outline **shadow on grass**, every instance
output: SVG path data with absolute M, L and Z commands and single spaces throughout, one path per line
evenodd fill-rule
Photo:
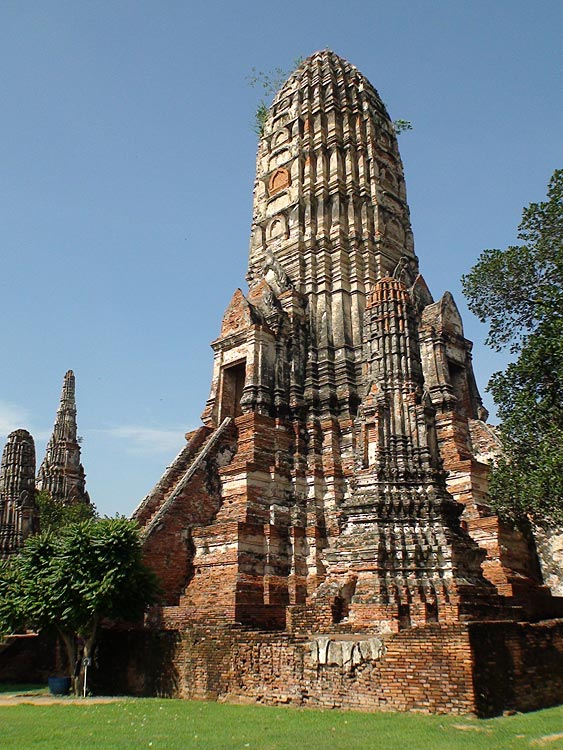
M 45 684 L 29 683 L 0 683 L 0 694 L 4 695 L 28 693 L 45 693 L 49 691 Z

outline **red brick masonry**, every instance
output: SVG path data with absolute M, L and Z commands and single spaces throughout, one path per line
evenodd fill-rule
M 534 624 L 503 622 L 434 625 L 406 630 L 380 638 L 373 634 L 305 636 L 301 637 L 221 627 L 192 627 L 182 632 L 104 632 L 100 648 L 99 688 L 108 687 L 138 694 L 160 694 L 199 699 L 220 699 L 345 709 L 399 711 L 409 710 L 438 713 L 475 713 L 480 716 L 494 715 L 506 710 L 532 710 L 563 702 L 563 620 L 551 620 Z

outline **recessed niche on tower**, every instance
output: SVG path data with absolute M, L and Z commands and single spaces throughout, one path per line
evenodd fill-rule
M 221 381 L 220 419 L 222 420 L 228 416 L 235 418 L 242 414 L 241 401 L 243 391 L 245 383 L 246 371 L 246 360 L 244 360 L 232 365 L 222 368 Z
M 457 407 L 461 414 L 468 416 L 472 414 L 471 401 L 467 380 L 466 370 L 463 366 L 453 362 L 448 359 L 448 372 L 451 386 L 457 401 Z
M 272 141 L 272 148 L 277 148 L 282 145 L 288 142 L 290 138 L 289 132 L 287 128 L 283 128 L 273 136 Z
M 405 232 L 403 228 L 397 220 L 391 219 L 387 225 L 387 236 L 391 239 L 403 245 L 405 240 Z
M 286 235 L 287 231 L 286 222 L 285 217 L 280 217 L 278 216 L 271 221 L 268 227 L 267 232 L 267 239 L 273 239 Z
M 288 109 L 291 103 L 291 97 L 288 96 L 282 99 L 278 104 L 273 107 L 274 113 L 274 117 Z
M 290 173 L 286 168 L 280 167 L 273 172 L 268 182 L 268 192 L 270 196 L 272 196 L 288 187 L 291 183 Z

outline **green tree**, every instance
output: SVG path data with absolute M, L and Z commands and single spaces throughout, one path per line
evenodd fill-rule
M 490 490 L 493 503 L 502 516 L 514 519 L 529 515 L 536 523 L 546 524 L 563 521 L 563 170 L 556 170 L 550 181 L 546 201 L 531 204 L 524 210 L 518 236 L 523 244 L 502 250 L 485 250 L 472 270 L 461 280 L 470 308 L 481 321 L 489 324 L 488 344 L 498 351 L 506 347 L 516 358 L 505 370 L 492 375 L 488 388 L 498 406 L 499 429 L 503 452 L 491 471 Z
M 96 518 L 97 514 L 95 506 L 91 504 L 82 502 L 76 502 L 71 504 L 67 504 L 54 499 L 45 491 L 41 491 L 36 494 L 36 504 L 39 516 L 39 527 L 42 532 L 51 531 L 56 533 L 69 524 Z
M 139 530 L 136 523 L 124 518 L 105 518 L 69 524 L 58 533 L 46 532 L 28 537 L 20 553 L 0 567 L 0 632 L 7 633 L 29 629 L 40 630 L 54 628 L 62 639 L 66 651 L 69 674 L 73 675 L 77 657 L 91 657 L 100 624 L 104 618 L 133 620 L 140 617 L 148 605 L 158 600 L 158 585 L 155 574 L 143 564 Z M 75 682 L 75 690 L 80 681 L 79 677 Z

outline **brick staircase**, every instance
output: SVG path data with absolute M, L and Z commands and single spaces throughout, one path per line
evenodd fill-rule
M 228 417 L 214 430 L 203 426 L 194 432 L 185 448 L 180 452 L 174 461 L 168 468 L 161 480 L 142 502 L 133 514 L 133 518 L 137 520 L 143 528 L 143 538 L 148 538 L 159 525 L 166 514 L 174 504 L 175 500 L 180 496 L 191 478 L 214 448 L 232 423 L 232 418 Z

